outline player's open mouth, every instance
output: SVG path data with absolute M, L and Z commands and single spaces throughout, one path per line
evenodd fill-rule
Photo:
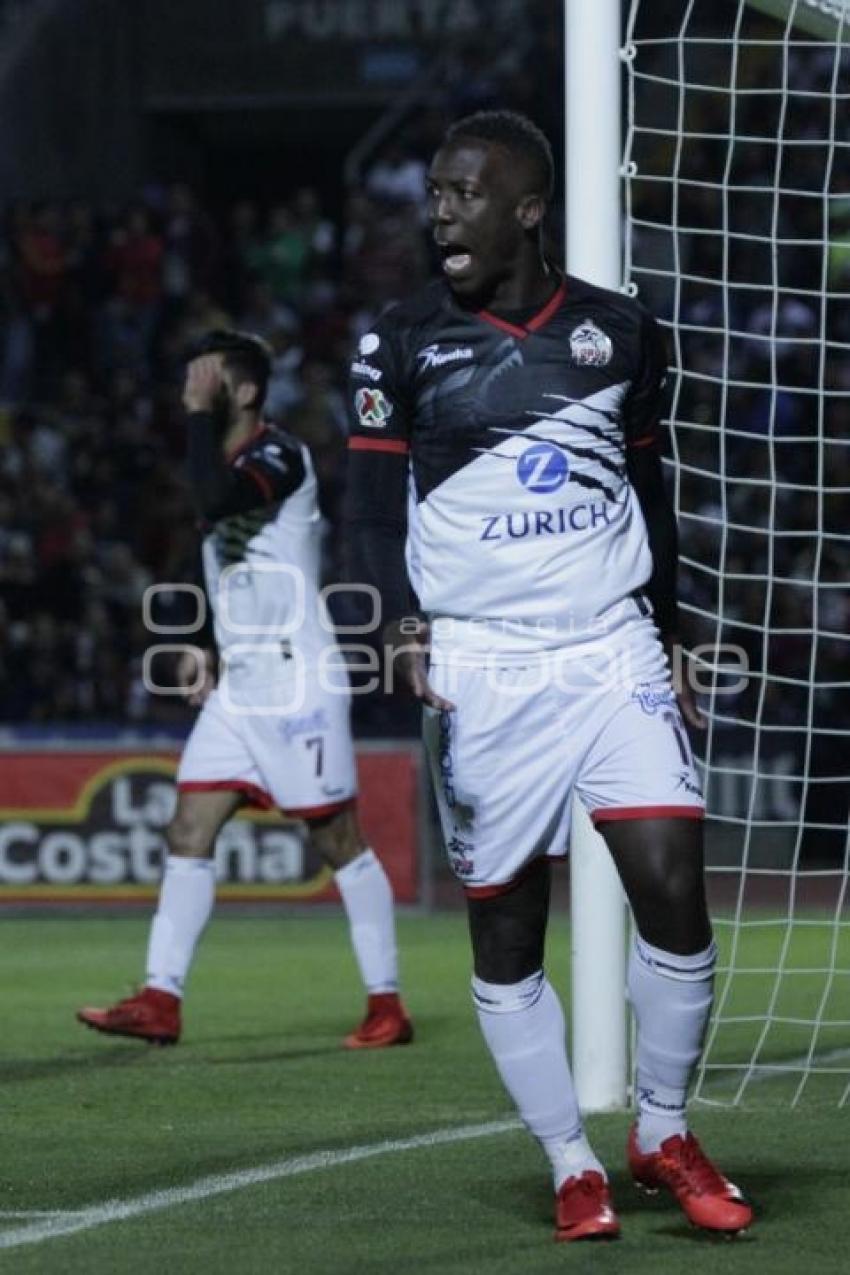
M 459 278 L 468 273 L 472 264 L 472 255 L 467 249 L 459 245 L 441 245 L 443 271 L 451 278 Z

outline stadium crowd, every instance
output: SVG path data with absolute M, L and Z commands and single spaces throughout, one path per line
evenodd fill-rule
M 444 109 L 406 142 L 391 141 L 338 208 L 324 208 L 314 188 L 292 189 L 270 208 L 243 198 L 214 211 L 186 185 L 150 186 L 127 208 L 19 203 L 7 208 L 0 238 L 0 714 L 4 722 L 111 721 L 137 723 L 184 720 L 175 700 L 147 695 L 141 681 L 141 657 L 151 639 L 142 622 L 141 599 L 148 584 L 193 576 L 197 536 L 181 473 L 180 384 L 186 351 L 204 329 L 232 324 L 263 335 L 275 354 L 267 409 L 312 449 L 328 528 L 325 570 L 330 580 L 340 571 L 337 528 L 346 451 L 345 377 L 352 350 L 380 310 L 427 279 L 433 264 L 423 209 L 425 163 L 447 117 L 496 103 L 529 111 L 559 143 L 560 106 L 540 96 L 539 79 L 515 65 L 507 81 L 471 64 L 454 76 Z M 683 432 L 682 504 L 695 514 L 683 528 L 687 556 L 710 569 L 682 572 L 686 600 L 709 617 L 717 612 L 721 537 L 725 536 L 725 610 L 734 622 L 718 636 L 746 646 L 753 667 L 799 680 L 799 685 L 752 681 L 743 717 L 753 719 L 758 694 L 762 721 L 799 721 L 809 713 L 807 678 L 840 682 L 844 643 L 821 637 L 813 657 L 810 629 L 846 633 L 846 595 L 830 586 L 841 577 L 837 542 L 816 533 L 837 531 L 837 501 L 814 490 L 824 472 L 811 384 L 823 318 L 810 284 L 821 233 L 819 201 L 787 197 L 780 206 L 779 232 L 799 241 L 781 253 L 782 296 L 774 333 L 770 289 L 745 286 L 773 281 L 769 249 L 751 239 L 732 240 L 731 272 L 740 269 L 740 287 L 684 283 L 679 318 L 701 330 L 684 336 L 684 360 L 700 376 L 685 378 L 677 418 L 707 427 Z M 723 277 L 722 243 L 716 234 L 687 234 L 687 274 L 710 280 Z M 783 169 L 783 185 L 806 189 L 823 181 L 823 155 L 800 146 Z M 765 146 L 741 148 L 741 183 L 772 186 L 775 155 Z M 679 222 L 699 227 L 717 221 L 709 190 L 691 187 L 684 194 Z M 641 277 L 642 296 L 663 319 L 673 314 L 672 272 Z M 771 232 L 772 204 L 755 196 L 736 201 L 736 215 L 753 236 Z M 641 191 L 634 213 L 645 222 L 669 223 L 668 188 L 658 183 Z M 762 97 L 742 98 L 736 126 L 739 134 L 758 133 Z M 827 446 L 829 484 L 850 486 L 846 448 Z M 361 708 L 360 728 L 380 730 L 399 721 L 386 703 Z M 702 94 L 693 132 L 726 129 L 709 95 Z M 637 230 L 635 262 L 664 265 L 650 230 Z M 827 352 L 826 385 L 845 393 L 850 387 L 846 362 Z M 838 441 L 843 400 L 825 399 L 823 436 Z M 827 315 L 833 341 L 850 341 L 850 316 L 835 303 Z M 711 148 L 685 150 L 693 177 L 710 176 Z M 737 337 L 725 354 L 722 336 L 704 331 L 721 325 L 729 297 Z M 549 30 L 537 51 L 558 75 L 560 42 Z M 824 691 L 813 710 L 821 725 L 837 715 L 837 695 Z M 829 287 L 847 287 L 848 256 L 833 255 Z M 743 528 L 781 527 L 781 536 L 720 528 L 723 498 L 727 521 Z M 825 75 L 810 59 L 791 68 L 801 78 Z M 830 124 L 807 104 L 809 136 Z M 724 471 L 741 482 L 725 491 L 710 476 Z M 724 413 L 729 432 L 723 445 L 712 425 Z M 694 636 L 717 640 L 710 619 Z

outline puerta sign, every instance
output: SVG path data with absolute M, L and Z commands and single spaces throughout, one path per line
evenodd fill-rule
M 149 107 L 196 109 L 205 105 L 268 105 L 297 100 L 328 103 L 348 99 L 390 99 L 439 56 L 474 43 L 485 55 L 489 48 L 517 38 L 528 18 L 522 0 L 216 0 L 214 7 L 206 0 L 145 0 L 141 8 L 144 94 Z

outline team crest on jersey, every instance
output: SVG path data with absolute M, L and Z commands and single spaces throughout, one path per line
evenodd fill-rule
M 355 406 L 359 422 L 363 427 L 378 429 L 384 428 L 393 410 L 392 405 L 380 389 L 363 387 L 357 390 L 355 397 Z
M 570 344 L 573 362 L 580 366 L 605 366 L 610 362 L 613 352 L 613 345 L 610 337 L 589 318 L 573 330 L 570 337 Z

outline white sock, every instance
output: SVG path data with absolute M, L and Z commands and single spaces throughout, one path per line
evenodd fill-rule
M 636 1088 L 638 1104 L 638 1146 L 643 1153 L 656 1152 L 665 1138 L 687 1132 L 686 1101 L 690 1079 L 701 1052 L 712 1001 L 716 948 L 714 942 L 702 952 L 686 956 L 667 953 L 650 945 L 637 935 L 631 953 L 628 975 L 628 994 L 637 1019 Z
M 182 997 L 184 982 L 193 958 L 196 945 L 210 917 L 214 903 L 216 878 L 214 860 L 171 855 L 166 858 L 164 874 L 160 889 L 158 909 L 152 923 L 148 945 L 146 985 Z
M 363 982 L 369 994 L 396 992 L 398 988 L 398 967 L 392 890 L 384 869 L 372 850 L 368 848 L 335 873 L 335 882 L 340 892 L 349 922 L 352 945 Z
M 564 1013 L 557 995 L 541 970 L 515 985 L 496 985 L 472 976 L 473 999 L 483 1035 L 503 1082 L 528 1130 L 539 1140 L 551 1163 L 556 1192 L 566 1179 L 592 1169 L 606 1176 L 603 1168 L 586 1141 L 566 1053 Z

